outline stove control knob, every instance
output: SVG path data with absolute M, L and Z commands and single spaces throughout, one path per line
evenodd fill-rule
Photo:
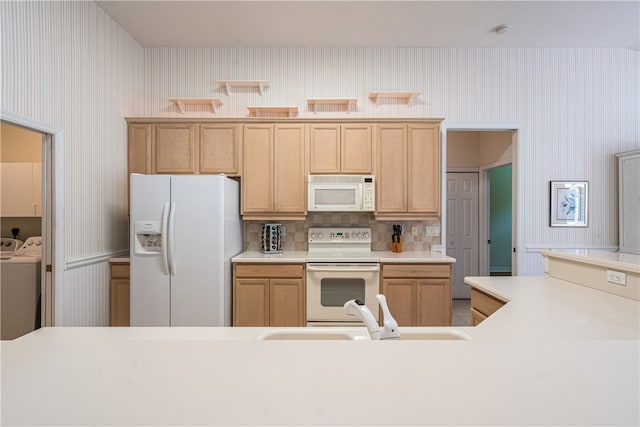
M 369 232 L 364 232 L 363 234 L 363 238 L 366 239 L 370 238 L 369 237 Z
M 360 232 L 356 232 L 355 234 L 355 238 L 357 239 L 361 239 L 362 237 L 362 233 Z
M 323 233 L 321 232 L 317 232 L 316 235 L 317 239 L 322 239 L 323 237 Z

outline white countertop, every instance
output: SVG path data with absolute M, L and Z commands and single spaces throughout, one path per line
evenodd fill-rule
M 456 259 L 438 252 L 422 251 L 405 251 L 400 253 L 396 253 L 389 251 L 371 251 L 371 258 L 383 263 L 454 263 Z M 280 254 L 264 254 L 259 251 L 246 251 L 232 258 L 232 262 L 237 263 L 262 263 L 266 262 L 273 263 L 307 263 L 308 251 L 284 251 Z M 131 260 L 127 257 L 121 257 L 117 258 L 111 258 L 109 262 L 128 262 Z
M 476 328 L 460 328 L 474 339 L 469 341 L 261 341 L 253 339 L 263 328 L 45 328 L 13 341 L 1 343 L 2 367 L 2 425 L 26 424 L 49 425 L 390 425 L 640 425 L 640 302 L 555 279 L 542 277 L 467 278 L 468 283 L 510 301 Z
M 454 263 L 455 259 L 437 252 L 423 251 L 407 251 L 399 253 L 395 253 L 390 251 L 371 251 L 371 258 L 372 260 L 384 263 Z M 307 263 L 308 251 L 285 251 L 281 254 L 264 254 L 258 251 L 246 251 L 232 258 L 232 262 L 259 263 L 265 262 L 286 263 L 290 262 L 301 263 Z
M 562 250 L 555 249 L 553 250 L 542 250 L 541 253 L 544 256 L 550 256 L 558 258 L 570 260 L 611 268 L 640 273 L 640 255 L 626 253 L 598 250 L 576 249 L 570 250 L 566 249 Z
M 265 262 L 274 263 L 306 263 L 307 255 L 307 251 L 284 251 L 280 254 L 264 254 L 258 251 L 246 251 L 232 258 L 231 261 L 235 263 L 261 263 Z

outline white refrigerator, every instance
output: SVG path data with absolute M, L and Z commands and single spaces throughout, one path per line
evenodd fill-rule
M 231 326 L 231 316 L 232 272 L 230 259 L 241 252 L 243 247 L 242 229 L 239 208 L 239 183 L 222 175 L 148 175 L 132 174 L 130 181 L 130 326 Z

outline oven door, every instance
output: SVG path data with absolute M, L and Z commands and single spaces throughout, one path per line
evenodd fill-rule
M 378 263 L 308 263 L 306 280 L 307 294 L 307 322 L 360 322 L 358 316 L 351 316 L 346 314 L 343 307 L 345 302 L 351 299 L 361 299 L 370 310 L 377 321 L 379 317 L 378 303 L 375 297 L 379 290 L 379 278 L 380 268 Z
M 331 212 L 358 211 L 362 210 L 362 184 L 325 184 L 309 183 L 308 188 L 308 211 Z

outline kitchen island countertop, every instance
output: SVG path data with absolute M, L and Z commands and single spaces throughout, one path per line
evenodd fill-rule
M 549 277 L 469 277 L 466 282 L 509 301 L 477 327 L 459 328 L 473 338 L 465 341 L 259 341 L 254 338 L 265 328 L 44 328 L 17 339 L 0 343 L 2 355 L 2 425 L 395 425 L 640 425 L 640 387 L 639 302 Z

